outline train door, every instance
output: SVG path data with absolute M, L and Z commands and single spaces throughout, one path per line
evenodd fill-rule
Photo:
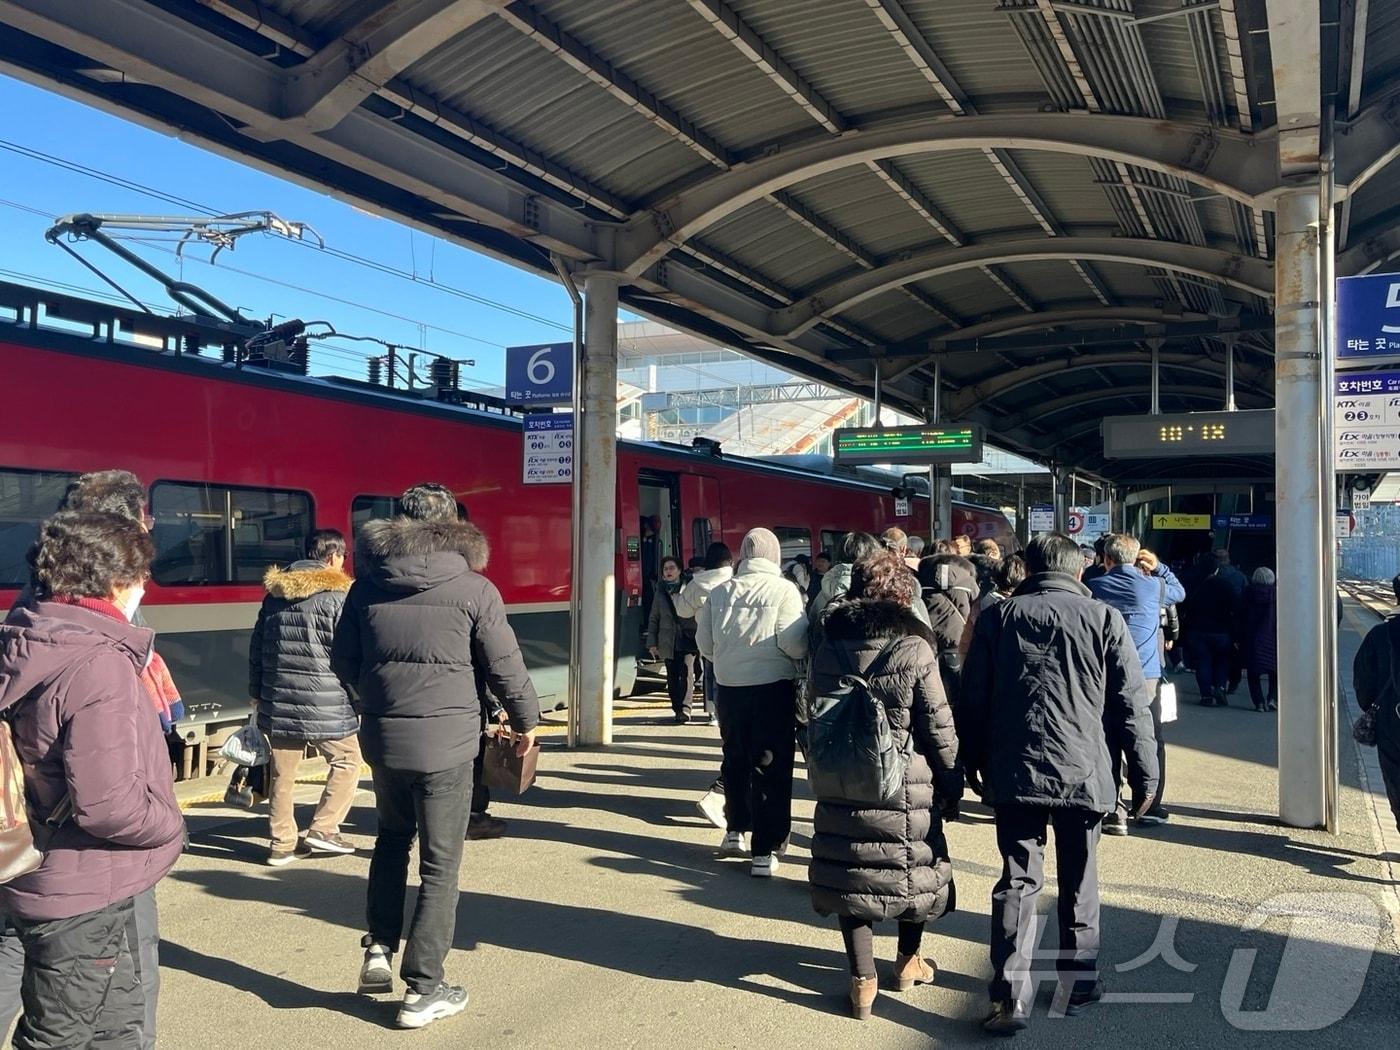
M 708 476 L 687 474 L 680 478 L 681 494 L 680 505 L 682 520 L 683 564 L 693 557 L 703 558 L 710 543 L 720 538 L 722 534 L 722 516 L 719 480 Z

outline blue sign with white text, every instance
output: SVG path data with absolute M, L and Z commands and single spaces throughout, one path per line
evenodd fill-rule
M 506 369 L 505 398 L 509 403 L 530 406 L 553 406 L 570 404 L 572 400 L 573 370 L 573 346 L 571 342 L 506 347 Z
M 1400 274 L 1373 274 L 1363 276 L 1339 278 L 1336 282 L 1336 356 L 1339 361 L 1356 361 L 1380 357 L 1400 356 Z
M 1271 515 L 1263 514 L 1237 514 L 1235 515 L 1219 515 L 1213 516 L 1212 521 L 1213 528 L 1217 531 L 1227 530 L 1234 531 L 1266 531 L 1272 528 L 1273 524 Z

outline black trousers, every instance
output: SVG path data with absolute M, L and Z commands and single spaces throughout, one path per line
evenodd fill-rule
M 1015 1000 L 1030 1008 L 1041 972 L 1034 954 L 1038 938 L 1036 901 L 1043 884 L 1047 826 L 1054 828 L 1057 855 L 1059 950 L 1055 969 L 1062 984 L 1090 983 L 1097 978 L 1100 908 L 1096 861 L 1102 815 L 1088 810 L 1013 805 L 996 807 L 996 837 L 1003 860 L 1002 874 L 992 893 L 991 958 L 994 973 L 989 988 L 991 1001 Z
M 489 787 L 483 783 L 482 775 L 486 737 L 483 735 L 479 742 L 477 755 L 472 765 L 472 790 L 470 806 L 470 814 L 475 815 L 485 815 L 491 800 L 491 795 Z
M 699 664 L 700 658 L 698 652 L 679 653 L 665 661 L 668 694 L 673 710 L 677 715 L 689 714 L 694 695 L 695 685 L 700 673 Z
M 1157 753 L 1159 772 L 1158 786 L 1153 799 L 1152 809 L 1160 807 L 1164 798 L 1166 778 L 1166 747 L 1163 730 L 1162 711 L 1159 690 L 1160 679 L 1146 679 L 1147 688 L 1152 697 L 1150 708 Z M 1126 744 L 1117 732 L 1108 733 L 1108 740 L 1114 781 L 1118 788 L 1117 812 L 1126 816 L 1128 811 L 1130 798 L 1125 793 L 1125 779 L 1123 774 Z
M 1378 749 L 1378 757 L 1384 783 L 1392 812 L 1397 824 L 1397 830 L 1400 830 L 1400 761 L 1392 757 L 1384 749 Z
M 754 856 L 771 855 L 790 835 L 796 711 L 795 688 L 793 681 L 781 681 L 762 685 L 738 687 L 717 685 L 717 703 L 722 741 L 723 758 L 721 771 L 724 784 L 726 821 L 729 832 L 751 833 L 751 849 Z
M 1277 704 L 1278 692 L 1277 671 L 1255 671 L 1251 669 L 1248 673 L 1248 686 L 1253 704 L 1257 707 L 1263 706 L 1267 702 Z M 1266 695 L 1263 685 L 1263 680 L 1266 676 L 1268 680 L 1268 687 Z
M 876 976 L 873 947 L 873 921 L 841 915 L 839 923 L 852 976 L 866 978 Z M 898 922 L 898 954 L 906 956 L 919 954 L 925 922 Z
M 100 909 L 70 918 L 38 922 L 12 918 L 25 954 L 21 991 L 23 1012 L 12 1045 L 19 1050 L 141 1050 L 146 1005 L 136 956 L 138 939 L 133 898 L 128 898 Z
M 370 867 L 367 898 L 368 943 L 382 944 L 397 953 L 402 938 L 409 855 L 415 836 L 419 837 L 419 865 L 420 887 L 409 929 L 400 973 L 411 990 L 421 994 L 432 992 L 443 979 L 445 958 L 454 938 L 463 842 L 470 813 L 473 763 L 468 762 L 450 770 L 427 773 L 372 768 L 379 828 Z
M 1229 634 L 1203 633 L 1193 631 L 1188 637 L 1192 662 L 1202 700 L 1209 698 L 1215 690 L 1228 689 L 1232 656 L 1231 641 Z

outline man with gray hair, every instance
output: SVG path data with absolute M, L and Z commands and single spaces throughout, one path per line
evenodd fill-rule
M 1116 609 L 1122 614 L 1137 651 L 1151 703 L 1154 735 L 1158 742 L 1159 776 L 1153 805 L 1137 818 L 1141 826 L 1156 826 L 1167 822 L 1168 815 L 1161 803 L 1165 782 L 1165 749 L 1162 743 L 1161 705 L 1156 692 L 1162 674 L 1161 611 L 1185 598 L 1184 588 L 1166 565 L 1161 563 L 1150 576 L 1135 565 L 1141 543 L 1129 534 L 1106 535 L 1103 550 L 1103 573 L 1085 583 L 1094 597 Z M 1103 833 L 1113 835 L 1128 834 L 1128 808 L 1120 795 L 1117 810 L 1104 818 Z M 1124 742 L 1110 734 L 1109 745 L 1115 782 L 1120 784 Z
M 701 655 L 713 663 L 716 686 L 716 703 L 722 741 L 726 829 L 720 852 L 726 857 L 745 854 L 744 834 L 751 832 L 751 875 L 769 878 L 777 872 L 779 850 L 790 834 L 792 781 L 795 752 L 796 699 L 795 683 L 808 650 L 807 624 L 802 593 L 780 574 L 781 548 L 774 532 L 758 527 L 745 535 L 733 577 L 715 588 L 697 614 L 696 640 Z

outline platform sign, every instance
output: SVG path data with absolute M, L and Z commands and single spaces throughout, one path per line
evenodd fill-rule
M 1353 366 L 1366 361 L 1385 361 L 1400 360 L 1400 274 L 1373 274 L 1336 279 L 1336 357 L 1339 363 Z
M 1212 516 L 1208 514 L 1168 513 L 1152 515 L 1153 529 L 1160 531 L 1210 531 L 1212 524 Z
M 568 483 L 572 481 L 574 432 L 572 414 L 536 414 L 526 416 L 524 420 L 523 445 L 523 483 L 530 484 Z
M 1069 536 L 1077 536 L 1084 531 L 1086 518 L 1082 512 L 1076 511 L 1070 511 L 1066 517 L 1066 531 Z
M 1335 538 L 1340 539 L 1348 539 L 1354 535 L 1354 519 L 1348 510 L 1337 510 L 1335 520 Z
M 505 398 L 509 403 L 531 407 L 561 406 L 571 404 L 573 376 L 573 345 L 569 342 L 506 347 L 506 371 Z
M 1400 372 L 1383 372 L 1368 371 L 1337 373 L 1334 382 L 1334 463 L 1337 472 L 1372 472 L 1400 469 Z
M 833 431 L 834 458 L 837 462 L 856 465 L 888 464 L 909 465 L 952 463 L 977 463 L 982 459 L 983 432 L 980 425 L 955 426 L 916 426 L 881 428 L 844 428 Z
M 1370 509 L 1370 490 L 1353 490 L 1351 497 L 1351 508 L 1353 511 Z
M 1133 459 L 1155 459 L 1169 457 L 1245 456 L 1273 454 L 1274 448 L 1274 409 L 1251 410 L 1223 411 L 1106 417 L 1101 424 L 1106 458 Z
M 1054 508 L 1052 504 L 1037 504 L 1030 507 L 1029 518 L 1029 529 L 1032 534 L 1053 532 L 1055 527 Z
M 903 518 L 911 516 L 911 500 L 907 497 L 899 497 L 895 499 L 895 516 Z
M 1263 514 L 1236 514 L 1234 515 L 1216 515 L 1212 517 L 1212 527 L 1218 531 L 1267 531 L 1273 527 L 1272 515 Z

